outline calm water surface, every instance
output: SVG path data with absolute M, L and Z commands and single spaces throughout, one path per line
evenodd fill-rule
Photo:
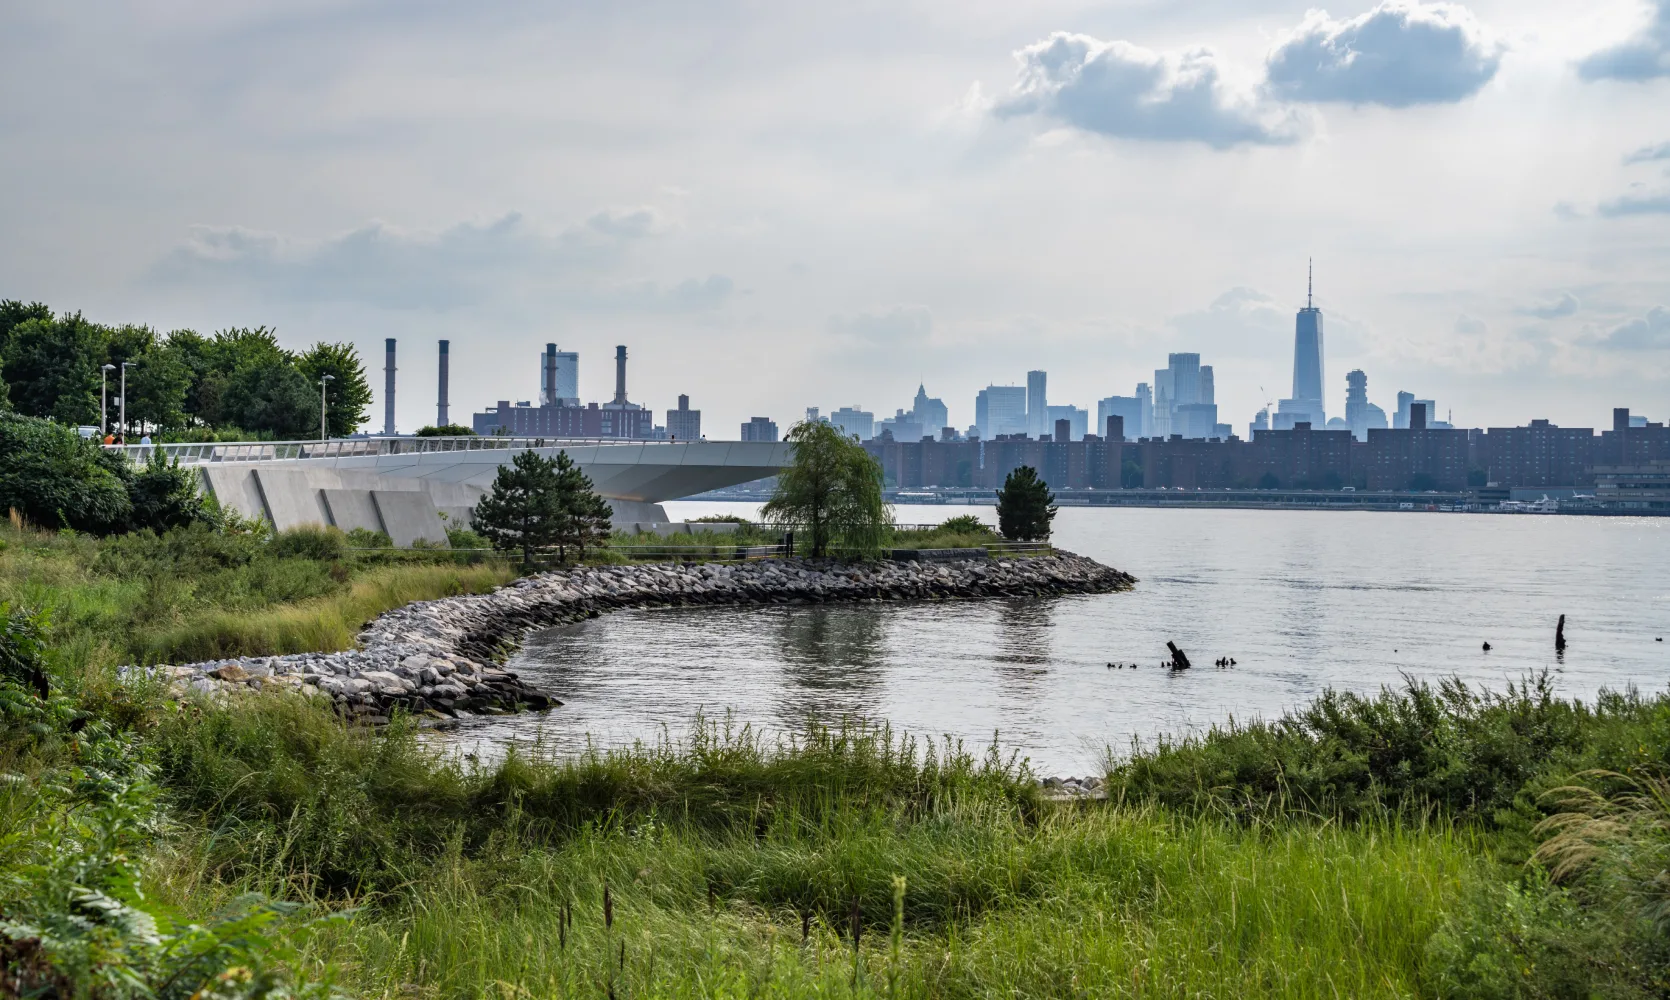
M 471 721 L 456 731 L 464 746 L 541 738 L 560 750 L 684 732 L 698 711 L 784 729 L 809 717 L 870 716 L 920 734 L 951 734 L 984 745 L 996 734 L 1046 773 L 1083 773 L 1110 746 L 1122 750 L 1133 739 L 1197 731 L 1232 717 L 1276 716 L 1328 687 L 1367 691 L 1411 677 L 1451 676 L 1497 688 L 1547 666 L 1566 694 L 1590 697 L 1601 687 L 1659 690 L 1669 679 L 1670 625 L 1670 520 L 1517 515 L 1062 508 L 1056 522 L 1056 544 L 1135 574 L 1141 582 L 1129 593 L 1051 599 L 932 604 L 628 611 L 534 635 L 511 667 L 567 703 L 547 715 Z M 993 520 L 993 508 L 900 507 L 900 521 L 926 523 L 969 512 Z M 718 512 L 754 513 L 750 504 L 667 504 L 674 519 Z M 1197 669 L 1176 674 L 1159 668 L 1168 638 L 1187 650 Z M 1552 652 L 1553 625 L 1566 613 L 1569 649 L 1561 663 Z M 1239 666 L 1222 672 L 1209 666 L 1218 656 L 1234 656 Z M 1137 670 L 1109 670 L 1108 661 L 1138 662 Z

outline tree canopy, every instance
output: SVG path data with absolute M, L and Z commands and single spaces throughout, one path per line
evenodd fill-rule
M 536 564 L 538 556 L 555 547 L 560 561 L 566 561 L 570 548 L 583 560 L 587 548 L 601 544 L 608 534 L 611 511 L 607 501 L 594 491 L 591 481 L 564 451 L 549 459 L 530 449 L 514 456 L 510 464 L 499 466 L 492 489 L 477 503 L 472 516 L 472 528 L 499 551 L 520 552 L 525 568 Z
M 366 421 L 372 393 L 362 360 L 353 344 L 320 342 L 300 353 L 283 349 L 272 329 L 233 327 L 208 336 L 182 329 L 161 336 L 143 325 L 106 326 L 86 320 L 78 313 L 54 313 L 45 304 L 0 300 L 0 403 L 23 415 L 50 418 L 65 424 L 97 425 L 102 365 L 113 365 L 107 388 L 108 417 L 113 429 L 122 416 L 119 401 L 122 362 L 132 362 L 127 371 L 127 430 L 142 428 L 163 432 L 236 431 L 267 438 L 310 438 L 318 432 L 320 380 L 326 374 L 333 376 L 326 389 L 328 429 L 333 436 L 348 436 Z
M 760 512 L 767 522 L 791 530 L 803 530 L 809 539 L 812 557 L 827 555 L 832 545 L 861 555 L 878 552 L 886 527 L 892 522 L 891 510 L 882 497 L 882 468 L 854 438 L 846 436 L 840 429 L 829 423 L 803 421 L 792 427 L 785 439 L 793 448 L 792 463 L 779 474 L 775 491 Z
M 1035 469 L 1029 466 L 1022 466 L 1010 471 L 997 497 L 997 511 L 1000 532 L 1006 539 L 1025 541 L 1047 541 L 1052 532 L 1052 522 L 1058 510 L 1053 504 L 1055 499 L 1046 482 L 1040 479 Z

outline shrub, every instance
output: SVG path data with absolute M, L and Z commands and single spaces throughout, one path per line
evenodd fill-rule
M 338 562 L 347 556 L 348 536 L 336 528 L 312 525 L 303 525 L 277 533 L 270 543 L 271 555 L 280 558 L 301 558 L 324 562 Z
M 99 534 L 124 530 L 133 507 L 122 479 L 107 466 L 101 448 L 80 438 L 71 428 L 41 419 L 0 412 L 0 509 L 12 508 L 34 523 L 52 528 L 69 528 Z

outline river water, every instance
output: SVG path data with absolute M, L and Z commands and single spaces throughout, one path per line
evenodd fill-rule
M 1163 734 L 1193 733 L 1231 718 L 1274 717 L 1329 687 L 1362 691 L 1400 683 L 1402 675 L 1432 679 L 1451 676 L 1498 689 L 1548 667 L 1561 693 L 1591 698 L 1601 687 L 1661 690 L 1670 676 L 1670 634 L 1670 519 L 1480 514 L 1062 508 L 1056 522 L 1055 544 L 1137 575 L 1134 592 L 1037 600 L 745 609 L 669 609 L 621 612 L 531 636 L 510 667 L 567 704 L 547 714 L 466 721 L 454 732 L 461 745 L 487 749 L 536 738 L 557 751 L 682 734 L 700 712 L 779 730 L 795 728 L 809 717 L 864 716 L 921 735 L 951 734 L 981 748 L 993 740 L 1030 758 L 1040 773 L 1084 773 L 1106 753 Z M 898 507 L 900 522 L 928 523 L 968 512 L 993 520 L 991 507 Z M 667 504 L 674 519 L 723 512 L 753 515 L 752 504 Z M 1167 639 L 1179 643 L 1196 666 L 1185 673 L 1160 669 Z M 1561 661 L 1552 651 L 1555 622 L 1566 613 L 1569 648 Z M 1234 669 L 1213 669 L 1217 657 L 1235 657 Z M 1108 669 L 1109 661 L 1139 664 L 1135 669 Z

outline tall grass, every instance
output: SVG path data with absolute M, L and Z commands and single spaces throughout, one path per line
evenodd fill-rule
M 194 528 L 157 536 L 146 532 L 103 540 L 0 523 L 0 600 L 18 607 L 45 611 L 50 621 L 54 667 L 66 681 L 87 677 L 113 665 L 135 662 L 174 662 L 218 656 L 340 649 L 351 645 L 358 628 L 377 614 L 411 601 L 489 589 L 513 579 L 514 569 L 499 559 L 457 566 L 440 554 L 410 553 L 397 562 L 355 556 L 337 538 L 306 531 L 283 533 L 273 539 Z
M 679 741 L 559 759 L 520 753 L 489 767 L 460 762 L 401 728 L 379 735 L 346 727 L 293 700 L 274 698 L 166 723 L 153 736 L 162 773 L 188 831 L 154 867 L 155 890 L 190 910 L 247 887 L 356 910 L 353 920 L 312 940 L 304 960 L 366 996 L 602 996 L 612 981 L 618 995 L 1093 995 L 1408 996 L 1419 988 L 1425 942 L 1457 901 L 1492 872 L 1472 836 L 1449 825 L 1393 821 L 1251 825 L 1153 807 L 1055 807 L 1042 803 L 1023 769 L 999 755 L 911 741 L 874 726 L 813 730 L 790 742 L 708 724 Z M 612 892 L 613 927 L 603 926 L 603 887 Z M 850 927 L 855 908 L 861 931 L 856 963 Z

